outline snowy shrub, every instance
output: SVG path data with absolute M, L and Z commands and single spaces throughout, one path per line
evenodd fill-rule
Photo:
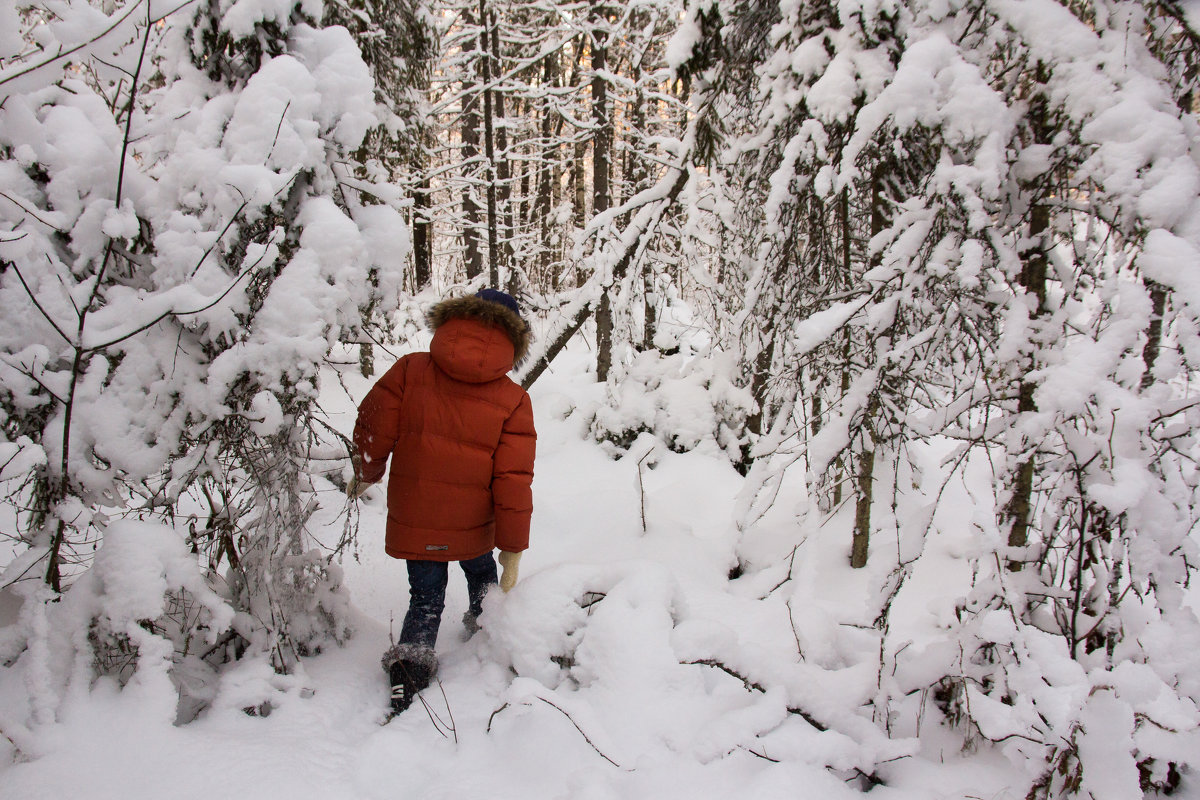
M 757 514 L 774 500 L 788 467 L 802 461 L 808 469 L 801 531 L 850 539 L 851 565 L 866 572 L 866 598 L 888 598 L 861 621 L 881 639 L 875 720 L 889 731 L 928 710 L 911 696 L 935 696 L 964 746 L 1004 753 L 1023 775 L 1022 797 L 1129 797 L 1169 788 L 1197 766 L 1197 671 L 1161 642 L 1195 652 L 1200 626 L 1186 594 L 1197 563 L 1196 396 L 1196 267 L 1200 246 L 1200 137 L 1195 120 L 1195 16 L 1170 7 L 1120 0 L 1092 7 L 1046 0 L 1013 3 L 984 0 L 959 4 L 712 4 L 725 24 L 691 49 L 720 95 L 724 128 L 748 132 L 729 139 L 721 172 L 735 194 L 726 253 L 744 276 L 744 305 L 730 316 L 754 396 L 766 417 L 739 524 L 747 529 L 742 548 L 753 548 Z M 934 535 L 959 537 L 967 597 L 938 640 L 911 649 L 891 611 Z M 945 475 L 941 488 L 912 516 L 901 513 L 909 473 L 904 462 L 934 447 L 942 436 L 958 446 L 930 469 Z M 972 514 L 952 532 L 936 524 L 946 485 L 967 483 Z M 986 478 L 967 482 L 963 474 L 974 458 L 987 464 Z M 721 62 L 716 44 L 740 53 Z
M 726 355 L 709 353 L 693 356 L 683 354 L 663 355 L 656 350 L 634 355 L 632 362 L 624 367 L 622 377 L 609 382 L 605 401 L 596 409 L 590 422 L 591 435 L 615 454 L 629 448 L 641 433 L 651 433 L 673 451 L 709 450 L 723 452 L 735 463 L 742 462 L 747 439 L 744 425 L 753 405 L 749 394 L 734 383 L 732 359 Z
M 279 671 L 349 633 L 341 574 L 305 529 L 317 505 L 309 476 L 314 454 L 346 447 L 316 419 L 320 369 L 333 346 L 356 337 L 371 309 L 397 297 L 410 242 L 397 191 L 355 176 L 365 134 L 379 122 L 371 73 L 345 28 L 316 26 L 321 4 L 246 2 L 169 6 L 156 2 L 100 7 L 71 2 L 45 14 L 18 4 L 22 49 L 0 54 L 0 304 L 0 477 L 18 531 L 18 558 L 0 571 L 0 584 L 37 577 L 59 592 L 87 594 L 104 564 L 92 558 L 98 540 L 108 560 L 130 552 L 105 545 L 114 520 L 127 516 L 193 519 L 190 541 L 210 580 L 223 579 L 238 615 L 219 657 L 264 656 Z M 138 631 L 99 623 L 89 628 L 98 671 L 124 681 L 162 637 L 191 628 L 197 594 L 187 587 Z M 181 669 L 191 650 L 177 651 Z
M 963 624 L 954 628 L 962 645 L 955 663 L 941 665 L 946 672 L 933 696 L 948 721 L 969 731 L 973 747 L 990 740 L 1015 763 L 1028 769 L 1029 797 L 1041 800 L 1069 795 L 1100 797 L 1137 797 L 1142 791 L 1160 790 L 1168 793 L 1178 786 L 1181 771 L 1191 764 L 1200 742 L 1200 705 L 1177 691 L 1177 677 L 1163 672 L 1170 659 L 1164 652 L 1147 664 L 1126 659 L 1109 668 L 1102 653 L 1090 658 L 1071 658 L 1058 635 L 1023 623 L 1010 607 L 958 611 Z M 936 644 L 923 658 L 940 651 Z M 1125 646 L 1131 655 L 1137 646 Z M 1129 610 L 1141 605 L 1133 600 Z
M 59 599 L 44 584 L 26 581 L 15 586 L 22 599 L 18 622 L 6 631 L 0 682 L 7 723 L 18 726 L 22 748 L 35 747 L 41 727 L 56 722 L 75 699 L 89 692 L 95 679 L 110 680 L 136 694 L 142 704 L 168 724 L 189 719 L 215 696 L 221 645 L 235 621 L 235 610 L 211 585 L 179 532 L 162 524 L 132 521 L 114 521 L 107 530 L 90 569 Z
M 682 756 L 708 764 L 739 750 L 808 762 L 850 779 L 873 774 L 881 763 L 913 753 L 913 740 L 889 739 L 863 715 L 863 699 L 873 690 L 875 675 L 869 668 L 827 669 L 802 661 L 787 632 L 783 603 L 750 605 L 726 594 L 703 593 L 704 601 L 693 608 L 690 593 L 667 565 L 640 559 L 599 565 L 571 564 L 544 570 L 526 579 L 502 603 L 488 602 L 482 622 L 490 661 L 509 666 L 516 674 L 490 727 L 504 736 L 518 733 L 538 710 L 567 715 L 605 758 L 622 767 Z

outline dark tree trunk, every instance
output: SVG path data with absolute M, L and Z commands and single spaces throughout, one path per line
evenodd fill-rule
M 484 115 L 484 140 L 486 164 L 485 171 L 489 281 L 489 286 L 500 288 L 500 276 L 496 184 L 495 138 L 493 118 L 494 106 L 491 84 L 492 77 L 490 40 L 496 33 L 491 28 L 485 0 L 478 0 L 479 15 L 482 28 L 481 38 Z
M 592 139 L 593 159 L 593 214 L 597 215 L 609 210 L 609 180 L 612 134 L 607 95 L 607 82 L 601 73 L 607 68 L 606 59 L 607 55 L 603 32 L 595 31 L 592 44 L 591 59 L 593 75 L 591 83 L 593 123 L 595 127 Z M 610 285 L 605 286 L 596 315 L 597 335 L 597 380 L 606 381 L 612 366 L 613 333 L 614 325 L 611 293 L 623 276 L 614 274 Z M 599 19 L 602 13 L 602 5 L 593 6 L 594 18 Z
M 643 302 L 643 325 L 640 347 L 643 351 L 652 349 L 657 327 L 657 302 L 653 264 L 650 259 L 645 259 L 642 264 Z M 646 98 L 642 83 L 642 72 L 640 64 L 634 67 L 633 77 L 636 87 L 633 104 L 630 113 L 632 128 L 630 139 L 637 140 L 646 131 Z M 640 153 L 636 152 L 633 147 L 627 147 L 628 165 L 626 173 L 630 197 L 645 188 L 649 176 L 647 167 Z
M 760 435 L 765 431 L 768 418 L 768 396 L 770 368 L 773 361 L 776 341 L 769 320 L 764 327 L 764 335 L 768 337 L 756 356 L 750 385 L 751 393 L 755 401 L 755 410 L 747 419 L 746 426 L 748 431 L 755 435 Z M 767 320 L 774 316 L 773 311 Z
M 1051 190 L 1048 175 L 1041 177 L 1032 190 L 1030 205 L 1029 244 L 1022 255 L 1022 270 L 1019 280 L 1026 292 L 1036 298 L 1035 318 L 1042 316 L 1046 309 L 1050 213 L 1049 203 Z M 1011 497 L 1004 512 L 1009 523 L 1008 546 L 1021 549 L 1028 544 L 1033 508 L 1033 490 L 1037 470 L 1036 457 L 1032 449 L 1017 468 Z M 1029 115 L 1033 144 L 1050 144 L 1051 135 L 1044 85 L 1049 76 L 1043 63 L 1036 64 Z M 1038 409 L 1034 397 L 1037 384 L 1023 376 L 1020 381 L 1017 412 L 1019 418 Z M 1013 571 L 1022 569 L 1022 562 L 1013 558 L 1008 565 Z M 1025 363 L 1026 374 L 1032 370 L 1032 363 Z
M 873 474 L 875 463 L 875 448 L 873 443 L 863 448 L 859 455 L 859 466 L 857 481 L 855 520 L 850 559 L 851 568 L 861 568 L 867 565 L 870 537 L 871 515 L 871 506 L 873 499 Z M 871 418 L 878 413 L 878 403 L 873 395 L 866 412 Z M 864 437 L 870 436 L 864 432 Z
M 1163 320 L 1166 310 L 1167 292 L 1162 285 L 1152 281 L 1146 281 L 1150 292 L 1152 307 L 1152 314 L 1147 333 L 1147 338 L 1143 351 L 1143 358 L 1145 369 L 1141 383 L 1142 390 L 1146 390 L 1154 383 L 1153 370 L 1162 346 L 1163 332 Z
M 839 270 L 833 280 L 835 286 L 842 290 L 848 289 L 854 282 L 852 272 L 852 234 L 850 220 L 849 190 L 845 187 L 838 198 L 838 224 L 840 228 L 841 240 Z M 848 395 L 851 382 L 850 364 L 853 352 L 851 331 L 847 329 L 841 332 L 842 342 L 842 364 L 839 383 L 840 397 L 844 398 Z M 832 507 L 836 508 L 841 504 L 843 497 L 843 487 L 848 479 L 846 458 L 839 454 L 834 465 L 834 483 Z
M 551 165 L 557 158 L 557 148 L 550 145 L 551 136 L 553 129 L 553 117 L 548 98 L 541 106 L 540 132 L 542 141 L 537 177 L 537 191 L 533 206 L 533 217 L 538 227 L 539 239 L 537 245 L 538 260 L 537 271 L 540 276 L 546 276 L 550 268 L 552 254 L 549 246 L 550 232 L 550 217 L 553 200 L 553 182 L 555 172 Z M 543 60 L 542 82 L 545 87 L 550 88 L 555 83 L 557 62 L 555 55 L 548 55 Z M 558 282 L 556 275 L 551 287 L 557 289 Z
M 876 456 L 877 433 L 880 428 L 878 417 L 880 413 L 879 387 L 868 401 L 860 428 L 862 445 L 857 457 L 859 467 L 857 476 L 855 521 L 850 560 L 853 568 L 866 567 L 870 540 L 871 522 L 871 508 L 874 497 L 873 475 Z M 870 232 L 872 239 L 889 225 L 889 215 L 887 207 L 887 173 L 897 167 L 889 157 L 878 163 L 872 176 L 871 187 Z M 844 257 L 848 276 L 850 252 L 849 195 L 844 189 L 841 201 L 845 230 Z M 878 260 L 873 258 L 872 267 Z
M 429 179 L 424 176 L 414 191 L 413 231 L 414 271 L 415 290 L 419 290 L 429 285 L 432 279 L 432 264 L 433 240 L 430 189 Z
M 481 209 L 476 199 L 471 181 L 468 174 L 463 189 L 462 204 L 464 219 L 463 223 L 464 263 L 468 279 L 474 279 L 483 272 L 483 259 L 479 234 Z M 469 86 L 464 86 L 462 98 L 462 161 L 467 164 L 472 164 L 479 155 L 480 136 L 479 132 L 480 122 L 476 95 Z M 464 25 L 471 26 L 475 23 L 474 15 L 470 9 L 463 9 Z
M 513 240 L 515 228 L 511 195 L 511 163 L 508 156 L 508 142 L 504 93 L 497 88 L 492 94 L 493 125 L 496 129 L 495 142 L 494 170 L 498 183 L 496 187 L 497 217 L 495 225 L 499 228 L 498 237 L 501 243 L 501 250 L 498 254 L 499 266 L 497 277 L 511 272 L 514 251 Z M 498 77 L 502 74 L 502 64 L 499 40 L 499 26 L 494 11 L 490 13 L 492 20 L 490 38 L 490 49 L 494 75 Z

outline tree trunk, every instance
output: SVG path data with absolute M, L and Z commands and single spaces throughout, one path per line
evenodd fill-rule
M 1050 220 L 1049 197 L 1050 193 L 1049 176 L 1043 176 L 1032 189 L 1029 229 L 1029 245 L 1023 254 L 1020 285 L 1037 300 L 1033 318 L 1041 317 L 1046 309 L 1048 257 Z M 1033 501 L 1033 488 L 1037 470 L 1036 459 L 1032 449 L 1026 458 L 1017 468 L 1011 497 L 1004 513 L 1010 525 L 1007 543 L 1010 547 L 1021 548 L 1027 546 L 1032 519 Z M 1044 84 L 1049 75 L 1043 63 L 1038 62 L 1035 69 L 1035 85 L 1030 104 L 1029 116 L 1034 144 L 1048 144 L 1051 138 Z M 1020 382 L 1017 412 L 1018 419 L 1038 409 L 1034 397 L 1036 384 L 1023 376 Z M 1007 566 L 1014 571 L 1021 570 L 1022 562 L 1011 558 Z M 1032 369 L 1032 363 L 1027 362 L 1024 367 L 1026 375 Z
M 490 39 L 495 36 L 495 31 L 490 29 L 489 16 L 486 7 L 486 0 L 479 0 L 478 6 L 480 21 L 482 28 L 481 38 L 484 111 L 484 140 L 486 164 L 485 171 L 488 251 L 489 286 L 500 288 L 500 279 L 495 154 L 493 113 L 494 105 L 493 101 Z
M 595 31 L 591 50 L 593 75 L 591 83 L 593 122 L 595 127 L 592 139 L 593 157 L 593 215 L 599 215 L 609 209 L 609 177 L 612 135 L 607 98 L 607 81 L 601 74 L 606 68 L 606 51 L 603 32 Z M 611 293 L 623 277 L 614 274 L 604 288 L 596 316 L 597 334 L 597 381 L 607 380 L 612 364 L 613 337 L 614 323 Z M 593 6 L 594 18 L 599 19 L 602 13 L 602 5 Z
M 755 410 L 747 419 L 746 426 L 748 431 L 755 435 L 761 435 L 765 430 L 769 421 L 768 406 L 768 395 L 770 368 L 773 361 L 776 341 L 772 327 L 768 321 L 763 334 L 769 338 L 760 349 L 754 360 L 754 367 L 750 387 L 755 403 Z M 774 309 L 768 318 L 774 316 Z
M 613 134 L 608 105 L 607 90 L 607 80 L 600 73 L 607 69 L 607 49 L 604 43 L 604 34 L 597 31 L 592 48 L 592 64 L 593 76 L 591 81 L 593 122 L 595 127 L 593 138 L 593 214 L 597 215 L 609 209 L 610 192 L 609 187 L 611 148 Z
M 537 190 L 533 208 L 533 216 L 538 225 L 539 239 L 537 243 L 538 252 L 537 273 L 544 278 L 548 275 L 552 258 L 551 250 L 549 246 L 554 173 L 551 164 L 557 160 L 557 148 L 550 145 L 551 134 L 553 129 L 551 108 L 548 98 L 542 104 L 540 111 L 541 159 L 538 165 Z M 557 58 L 552 54 L 543 59 L 542 84 L 549 89 L 555 82 Z M 551 282 L 552 289 L 558 289 L 557 275 Z
M 430 195 L 430 184 L 427 176 L 423 176 L 414 192 L 413 229 L 414 273 L 415 290 L 419 291 L 430 284 L 432 277 L 433 234 Z
M 841 230 L 840 269 L 833 284 L 843 291 L 853 285 L 852 264 L 852 235 L 850 223 L 849 189 L 844 187 L 838 199 L 838 223 Z M 850 366 L 853 349 L 850 329 L 841 331 L 842 340 L 842 362 L 840 378 L 840 396 L 843 400 L 848 394 L 852 380 Z M 843 487 L 848 479 L 847 473 L 846 458 L 840 454 L 835 461 L 833 497 L 831 508 L 836 508 L 841 504 L 843 497 Z M 869 517 L 866 527 L 869 531 Z M 863 544 L 864 554 L 867 546 Z
M 847 397 L 851 383 L 851 375 L 848 367 L 851 353 L 851 340 L 849 331 L 842 331 L 842 347 L 843 365 L 840 373 L 839 386 L 841 399 Z M 844 454 L 839 454 L 834 463 L 834 482 L 831 509 L 836 508 L 841 504 L 843 497 L 843 489 L 845 481 L 846 461 Z
M 866 566 L 868 554 L 871 528 L 871 507 L 873 499 L 873 475 L 876 453 L 876 433 L 880 428 L 877 418 L 880 412 L 879 391 L 878 387 L 869 400 L 860 425 L 862 446 L 858 456 L 859 469 L 857 477 L 855 522 L 851 552 L 851 566 L 856 569 Z M 889 157 L 877 163 L 871 182 L 870 232 L 872 239 L 885 229 L 889 222 L 885 174 L 894 165 Z M 844 189 L 841 200 L 845 239 L 843 256 L 848 277 L 850 253 L 849 194 Z M 872 258 L 872 266 L 876 266 L 877 258 Z
M 653 348 L 657 324 L 657 302 L 653 261 L 645 258 L 642 264 L 643 323 L 640 349 L 647 351 Z M 642 81 L 641 65 L 637 64 L 633 70 L 633 78 L 636 88 L 630 115 L 632 124 L 630 140 L 635 140 L 643 135 L 646 129 L 646 99 Z M 641 155 L 632 146 L 625 148 L 629 159 L 627 173 L 630 197 L 645 188 L 649 176 L 646 164 Z
M 872 439 L 870 445 L 863 448 L 859 455 L 859 466 L 857 482 L 855 520 L 851 551 L 850 564 L 852 568 L 861 568 L 866 566 L 870 539 L 871 513 L 871 506 L 873 499 L 873 476 L 876 450 Z M 866 412 L 868 417 L 872 417 L 878 413 L 878 404 L 873 395 Z M 870 436 L 869 432 L 864 431 L 863 436 L 865 442 Z
M 641 350 L 646 351 L 654 348 L 657 329 L 657 288 L 655 284 L 655 272 L 651 263 L 647 262 L 643 266 L 643 332 Z
M 1165 288 L 1159 283 L 1152 281 L 1147 281 L 1147 286 L 1150 292 L 1152 305 L 1152 314 L 1147 333 L 1147 338 L 1143 351 L 1143 361 L 1145 365 L 1145 370 L 1141 382 L 1141 390 L 1146 390 L 1154 383 L 1153 370 L 1161 349 L 1163 334 L 1163 319 L 1165 314 L 1167 294 Z
M 493 125 L 499 127 L 495 134 L 496 152 L 494 158 L 494 169 L 498 183 L 496 187 L 497 215 L 496 225 L 504 229 L 498 232 L 502 250 L 497 255 L 500 265 L 497 276 L 511 272 L 514 253 L 513 240 L 515 228 L 511 196 L 511 163 L 508 156 L 508 141 L 504 94 L 498 87 L 492 94 Z M 493 10 L 490 14 L 492 22 L 489 40 L 493 72 L 497 77 L 502 74 L 502 64 L 499 40 L 499 26 Z M 510 275 L 510 289 L 513 280 Z
M 575 230 L 580 231 L 585 227 L 587 216 L 586 183 L 584 167 L 586 161 L 587 147 L 586 141 L 575 141 L 573 159 L 571 163 L 571 184 L 573 191 L 573 210 L 572 219 Z M 580 272 L 577 264 L 576 271 L 576 286 L 582 286 L 585 282 L 587 277 Z
M 483 260 L 479 237 L 480 217 L 480 207 L 475 197 L 469 171 L 472 167 L 468 166 L 463 188 L 462 205 L 464 217 L 463 227 L 464 263 L 468 279 L 474 279 L 483 272 Z M 470 166 L 479 156 L 480 135 L 479 130 L 480 124 L 476 94 L 470 86 L 464 85 L 462 97 L 462 161 Z M 471 9 L 463 9 L 464 25 L 470 27 L 476 23 Z

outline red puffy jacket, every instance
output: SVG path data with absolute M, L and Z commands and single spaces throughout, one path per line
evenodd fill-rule
M 527 548 L 532 508 L 532 484 L 536 436 L 529 394 L 506 375 L 528 353 L 529 330 L 520 316 L 502 305 L 475 297 L 460 297 L 437 304 L 428 315 L 434 334 L 430 350 L 402 356 L 375 384 L 361 403 L 354 431 L 361 480 L 374 483 L 383 477 L 388 456 L 392 461 L 387 489 L 386 553 L 401 559 L 450 561 L 474 558 L 495 548 L 516 553 Z

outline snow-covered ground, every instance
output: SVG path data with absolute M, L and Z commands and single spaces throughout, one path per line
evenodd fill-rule
M 357 614 L 356 635 L 344 646 L 304 660 L 299 674 L 280 679 L 262 665 L 245 665 L 224 676 L 220 700 L 196 721 L 176 728 L 142 689 L 103 688 L 71 702 L 37 759 L 0 767 L 0 799 L 140 798 L 569 798 L 577 800 L 632 798 L 848 798 L 861 794 L 863 767 L 885 782 L 870 792 L 878 798 L 1020 798 L 1028 784 L 994 751 L 961 752 L 961 738 L 939 728 L 936 713 L 910 714 L 925 698 L 904 698 L 891 739 L 859 708 L 877 692 L 878 636 L 871 630 L 873 586 L 894 567 L 902 542 L 877 540 L 869 568 L 853 572 L 847 565 L 849 518 L 838 517 L 819 530 L 805 530 L 795 516 L 805 502 L 787 482 L 768 514 L 739 538 L 732 520 L 743 479 L 718 455 L 672 453 L 661 446 L 638 467 L 652 441 L 647 437 L 616 461 L 584 436 L 588 414 L 604 393 L 585 372 L 592 354 L 582 347 L 563 355 L 532 389 L 539 433 L 533 530 L 516 589 L 488 597 L 482 633 L 465 642 L 459 620 L 467 604 L 461 572 L 453 570 L 440 641 L 441 678 L 412 709 L 381 728 L 388 691 L 378 659 L 407 609 L 405 566 L 382 553 L 383 496 L 377 488 L 363 498 L 357 551 L 344 559 L 345 577 Z M 907 667 L 920 669 L 920 645 L 951 611 L 962 564 L 954 533 L 983 509 L 959 487 L 953 487 L 918 567 L 895 604 L 892 636 L 914 641 Z M 324 405 L 336 427 L 347 432 L 368 382 L 347 366 L 339 381 L 327 380 Z M 329 486 L 313 531 L 336 542 L 344 524 L 345 499 Z M 250 697 L 266 681 L 278 689 L 271 714 L 249 717 L 237 702 L 243 686 Z M 729 579 L 740 559 L 742 576 Z

